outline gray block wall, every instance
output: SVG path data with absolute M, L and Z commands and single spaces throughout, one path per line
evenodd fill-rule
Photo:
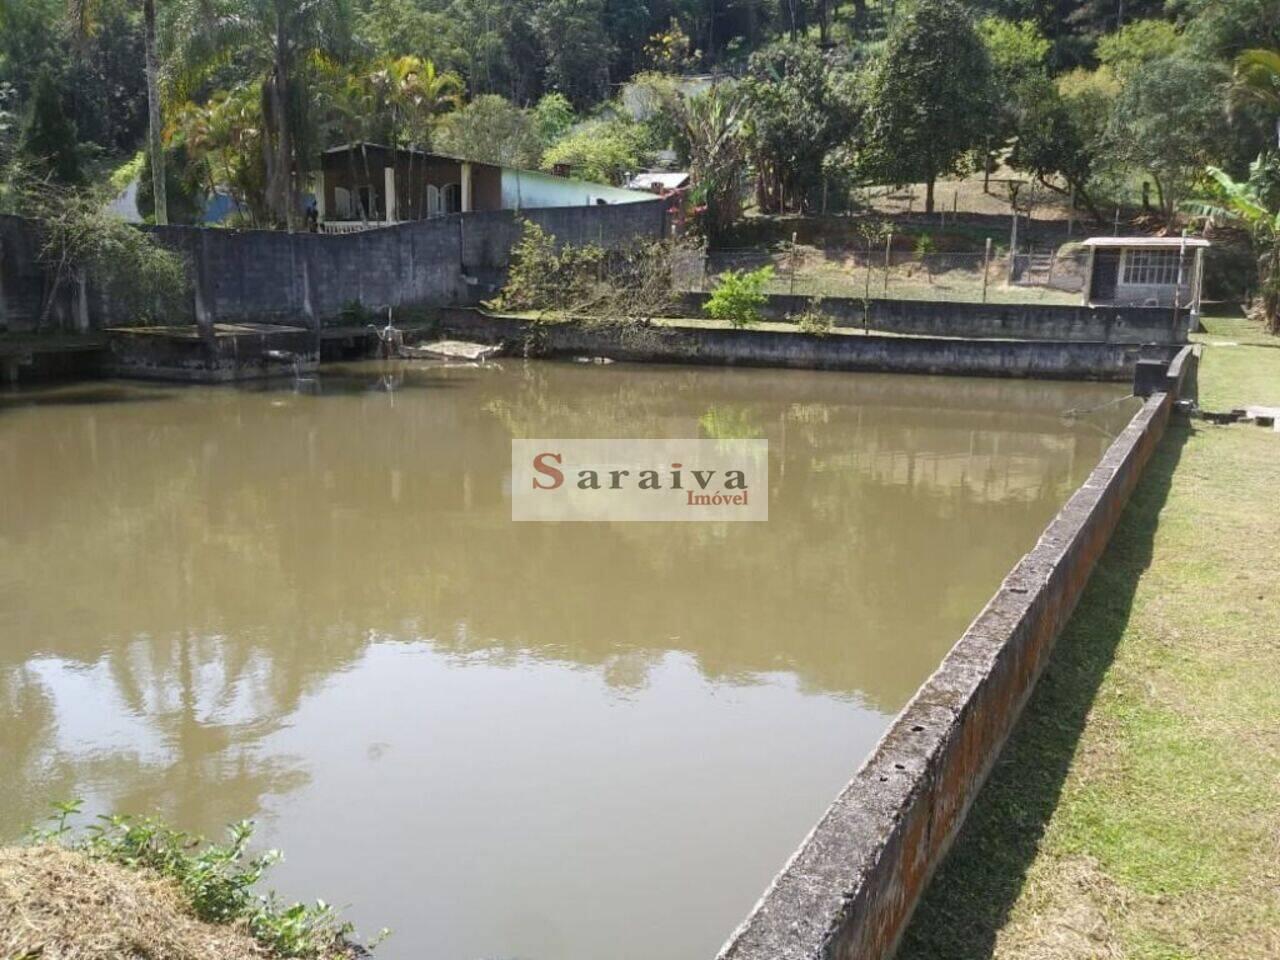
M 1171 308 L 1123 307 L 1091 307 L 1082 305 L 952 302 L 871 298 L 864 302 L 861 298 L 830 297 L 822 299 L 821 310 L 834 318 L 839 326 L 862 327 L 865 317 L 868 327 L 880 332 L 929 336 L 1173 344 L 1187 342 L 1190 317 L 1185 309 L 1176 318 Z M 760 311 L 766 319 L 780 321 L 802 314 L 813 302 L 806 295 L 769 295 Z M 685 315 L 700 316 L 709 293 L 687 293 L 680 300 Z
M 428 307 L 473 303 L 491 294 L 507 266 L 510 250 L 521 234 L 517 216 L 512 210 L 453 215 L 343 235 L 289 234 L 278 231 L 229 230 L 174 226 L 148 228 L 166 245 L 186 253 L 192 265 L 193 293 L 189 311 L 170 321 L 265 322 L 310 325 L 339 317 L 345 305 L 355 302 L 378 313 L 389 307 Z M 563 243 L 597 243 L 609 248 L 661 239 L 665 230 L 665 203 L 657 199 L 632 204 L 529 210 L 524 213 Z M 0 330 L 27 331 L 35 328 L 45 296 L 46 275 L 38 259 L 38 225 L 20 218 L 4 216 L 0 218 Z M 99 328 L 127 324 L 133 320 L 91 289 L 88 296 L 90 326 Z M 68 289 L 54 306 L 50 326 L 68 330 L 74 322 L 73 293 Z

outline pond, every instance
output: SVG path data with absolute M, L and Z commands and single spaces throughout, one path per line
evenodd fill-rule
M 103 383 L 27 388 L 0 395 L 0 842 L 15 838 L 57 798 L 84 797 L 87 811 L 160 812 L 178 827 L 212 834 L 242 817 L 258 821 L 257 842 L 286 851 L 271 880 L 286 896 L 342 904 L 364 934 L 393 927 L 380 958 L 572 960 L 709 960 L 901 708 L 1097 460 L 1137 406 L 1123 386 L 806 372 L 509 361 L 489 368 L 366 363 L 324 368 L 316 380 L 237 388 Z M 764 523 L 512 523 L 510 440 L 534 437 L 759 437 L 770 441 L 770 519 Z

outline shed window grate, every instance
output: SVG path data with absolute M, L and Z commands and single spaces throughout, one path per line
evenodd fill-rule
M 1133 285 L 1174 286 L 1178 281 L 1179 252 L 1174 250 L 1130 250 L 1125 252 L 1122 283 Z

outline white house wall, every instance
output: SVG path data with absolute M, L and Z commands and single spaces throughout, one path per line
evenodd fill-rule
M 609 204 L 632 203 L 654 199 L 651 193 L 574 180 L 543 173 L 503 168 L 501 174 L 502 207 L 506 209 L 583 206 L 596 204 L 600 199 Z

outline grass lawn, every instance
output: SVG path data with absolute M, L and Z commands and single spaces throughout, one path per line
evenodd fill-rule
M 971 958 L 1187 960 L 1206 958 L 1280 958 L 1280 509 L 1280 433 L 1246 424 L 1220 427 L 1175 416 L 1007 747 L 905 937 L 900 960 L 967 960 Z M 1280 400 L 1280 338 L 1268 337 L 1246 320 L 1208 319 L 1200 375 L 1201 403 L 1211 410 Z

